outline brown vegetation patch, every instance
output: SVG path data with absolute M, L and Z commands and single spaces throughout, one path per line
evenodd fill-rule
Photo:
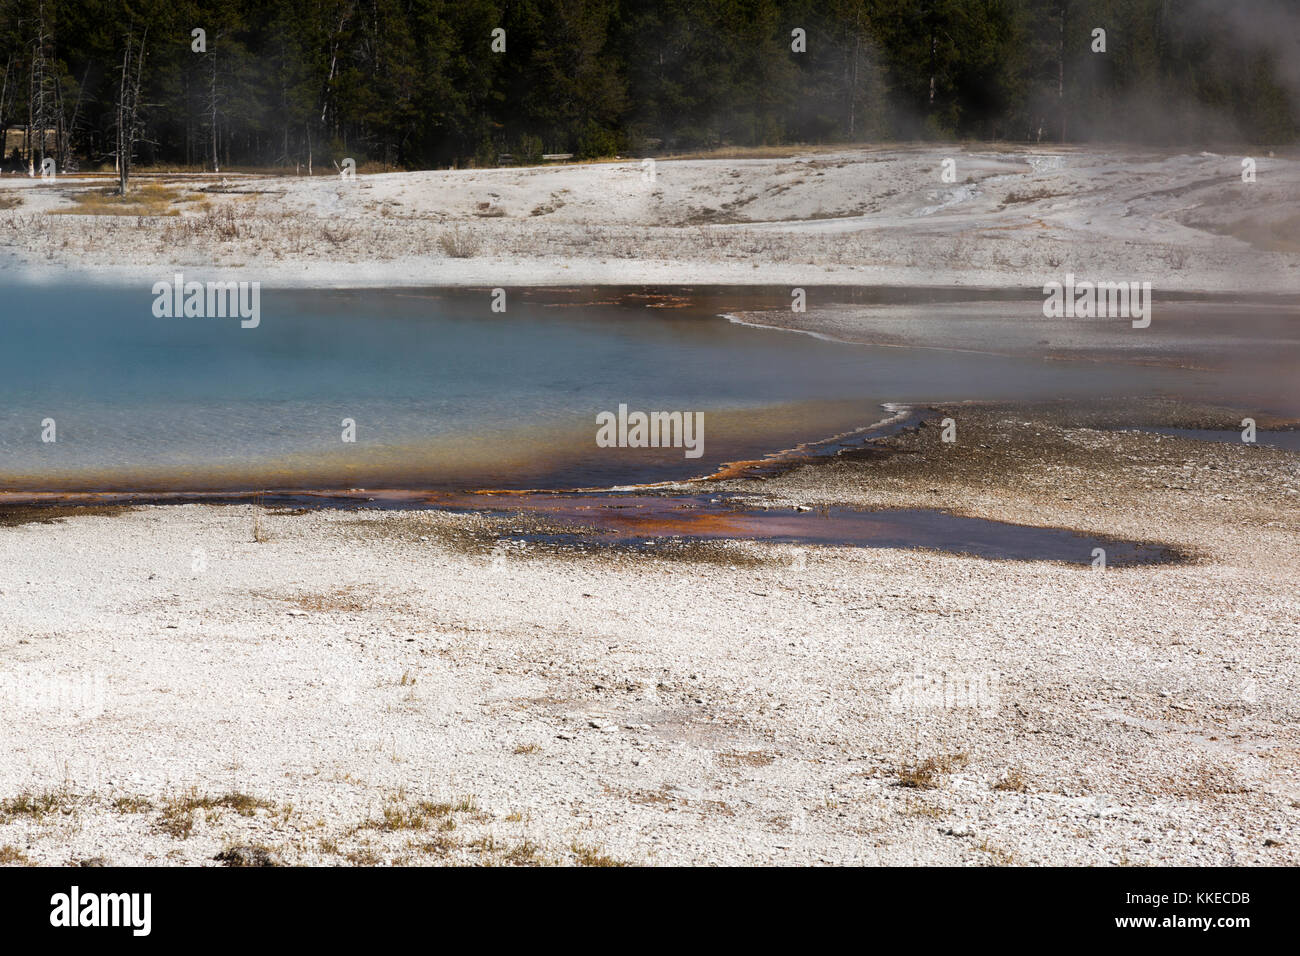
M 1011 769 L 1004 774 L 998 781 L 994 783 L 992 790 L 1022 793 L 1029 790 L 1028 784 L 1019 770 Z
M 727 752 L 715 754 L 715 760 L 721 766 L 729 768 L 752 767 L 759 767 L 771 765 L 776 758 L 773 754 L 757 751 L 748 752 Z
M 81 215 L 160 216 L 180 216 L 177 204 L 194 201 L 202 197 L 191 194 L 184 194 L 177 189 L 155 184 L 147 184 L 134 189 L 130 189 L 125 197 L 118 195 L 116 187 L 82 190 L 72 195 L 73 208 L 54 211 L 58 213 Z
M 157 825 L 159 829 L 177 839 L 185 839 L 190 836 L 196 823 L 196 815 L 200 810 L 209 815 L 224 809 L 233 810 L 241 816 L 252 816 L 260 809 L 271 809 L 273 805 L 269 802 L 240 792 L 231 792 L 218 796 L 201 795 L 194 789 L 168 800 L 163 807 Z
M 115 517 L 135 509 L 134 507 L 117 505 L 107 506 L 24 505 L 10 506 L 0 505 L 0 527 L 13 527 L 30 523 L 53 524 L 72 517 L 90 516 Z
M 23 851 L 12 845 L 0 846 L 0 865 L 33 865 L 32 861 Z
M 899 771 L 898 780 L 895 785 L 901 787 L 922 790 L 933 789 L 939 786 L 941 777 L 965 766 L 968 761 L 968 756 L 965 752 L 926 759 L 918 764 L 904 768 Z

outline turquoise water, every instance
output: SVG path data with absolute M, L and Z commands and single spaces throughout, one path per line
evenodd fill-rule
M 728 323 L 719 296 L 701 295 L 682 309 L 680 301 L 630 297 L 600 290 L 577 294 L 511 292 L 506 313 L 493 313 L 489 291 L 261 291 L 261 325 L 245 330 L 237 318 L 155 318 L 150 288 L 11 285 L 0 289 L 0 490 L 103 491 L 594 486 L 686 477 L 880 420 L 882 403 L 1196 392 L 1214 380 L 1208 372 L 1028 360 L 984 354 L 855 346 Z M 706 425 L 703 457 L 688 460 L 681 449 L 597 448 L 595 416 L 623 404 L 634 410 L 704 412 Z M 43 420 L 54 419 L 58 441 L 42 442 Z M 356 422 L 356 442 L 341 442 L 345 417 Z

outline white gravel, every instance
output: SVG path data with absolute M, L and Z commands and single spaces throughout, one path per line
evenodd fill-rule
M 1164 538 L 1198 553 L 1191 565 L 1106 570 L 906 551 L 748 545 L 707 561 L 623 553 L 549 553 L 518 547 L 500 555 L 467 544 L 484 519 L 433 513 L 274 513 L 262 519 L 270 540 L 254 543 L 251 506 L 168 506 L 0 529 L 0 650 L 9 718 L 0 729 L 0 798 L 47 795 L 48 812 L 0 812 L 0 853 L 49 865 L 103 856 L 110 863 L 204 863 L 230 844 L 265 845 L 290 863 L 472 862 L 827 863 L 1283 864 L 1300 862 L 1300 736 L 1297 732 L 1296 455 L 1171 440 L 1131 434 L 1081 442 L 1076 428 L 1059 440 L 1112 466 L 1085 472 L 1027 458 L 1014 478 L 990 487 L 958 468 L 939 492 L 859 463 L 804 469 L 761 486 L 777 496 L 901 504 L 970 502 L 966 512 L 1024 520 L 1049 512 L 1067 524 Z M 233 792 L 266 801 L 263 809 L 196 811 L 188 838 L 167 829 L 167 801 Z M 472 797 L 474 809 L 430 809 L 422 828 L 356 828 L 389 812 Z M 1112 487 L 1104 509 L 1070 489 Z M 1167 459 L 1200 476 L 1161 482 Z

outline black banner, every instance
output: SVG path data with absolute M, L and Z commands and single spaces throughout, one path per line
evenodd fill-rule
M 702 918 L 731 940 L 784 927 L 807 933 L 812 924 L 850 923 L 866 934 L 910 929 L 933 941 L 981 938 L 1006 942 L 1102 939 L 1184 943 L 1195 936 L 1224 946 L 1289 937 L 1293 873 L 1287 870 L 957 869 L 769 871 L 740 874 L 729 870 L 594 870 L 300 869 L 11 869 L 0 871 L 7 942 L 45 942 L 73 936 L 80 943 L 111 939 L 126 944 L 247 938 L 260 944 L 381 942 L 488 917 L 484 938 L 553 932 L 559 919 L 592 941 L 627 939 L 628 929 Z

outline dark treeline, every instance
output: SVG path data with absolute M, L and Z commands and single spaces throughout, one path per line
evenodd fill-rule
M 494 162 L 502 152 L 528 163 L 549 152 L 594 156 L 743 145 L 956 137 L 1021 141 L 1107 140 L 1150 143 L 1293 142 L 1297 134 L 1297 16 L 1288 0 L 674 0 L 224 0 L 0 0 L 0 135 L 10 131 L 8 160 L 28 164 L 53 155 L 61 168 L 112 163 L 123 153 L 138 162 L 221 168 L 231 165 L 330 166 L 344 156 L 405 168 Z M 1095 28 L 1105 29 L 1105 52 L 1096 52 Z

